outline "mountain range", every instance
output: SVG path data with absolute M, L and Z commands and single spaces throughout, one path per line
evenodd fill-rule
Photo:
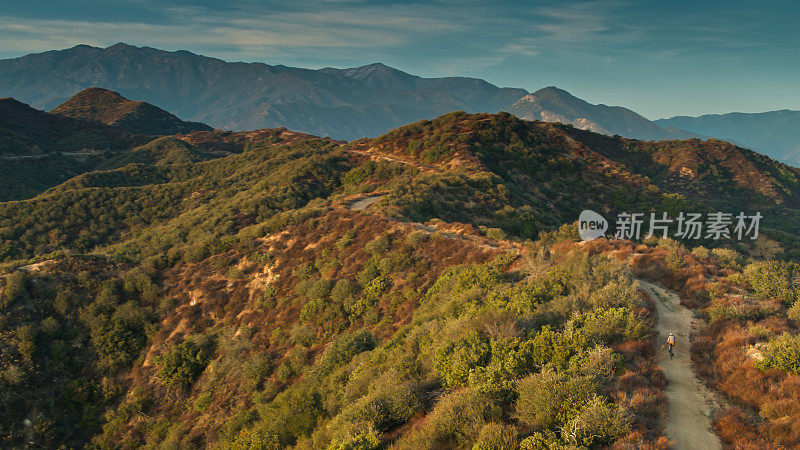
M 509 111 L 526 118 L 564 121 L 585 129 L 643 139 L 690 138 L 693 134 L 658 127 L 638 114 L 624 108 L 589 104 L 560 89 L 546 88 L 532 94 L 523 89 L 497 87 L 483 80 L 463 77 L 423 78 L 377 63 L 350 69 L 327 68 L 314 70 L 259 63 L 228 62 L 183 51 L 171 52 L 120 43 L 105 49 L 82 45 L 59 51 L 51 51 L 0 61 L 0 94 L 10 96 L 41 109 L 51 109 L 85 88 L 98 87 L 116 91 L 127 97 L 142 100 L 189 120 L 202 122 L 221 129 L 244 130 L 282 126 L 293 130 L 348 140 L 381 134 L 396 126 L 458 110 L 469 112 L 486 112 Z
M 775 111 L 759 113 L 744 113 L 710 114 L 697 117 L 679 116 L 654 121 L 655 124 L 666 127 L 675 127 L 704 135 L 732 141 L 744 146 L 763 152 L 771 157 L 800 168 L 800 111 L 784 110 Z
M 591 104 L 553 86 L 531 93 L 520 88 L 501 88 L 480 79 L 463 77 L 423 78 L 377 63 L 346 69 L 327 68 L 315 70 L 260 63 L 229 62 L 184 51 L 173 52 L 119 43 L 106 48 L 79 45 L 69 49 L 48 51 L 0 61 L 0 95 L 13 97 L 39 109 L 54 108 L 85 88 L 98 87 L 117 92 L 120 97 L 136 98 L 188 120 L 205 123 L 217 129 L 243 130 L 282 127 L 311 134 L 349 140 L 381 134 L 392 128 L 421 119 L 428 119 L 451 111 L 490 112 L 506 111 L 528 120 L 557 121 L 595 132 L 647 140 L 656 140 L 712 137 L 732 141 L 793 165 L 800 165 L 799 111 L 786 110 L 761 113 L 736 113 L 695 117 L 680 116 L 652 121 L 624 107 Z M 180 130 L 167 128 L 161 131 L 176 132 Z
M 524 104 L 534 116 L 558 106 L 567 118 L 587 115 L 603 134 L 560 123 L 521 119 L 513 115 L 455 112 L 401 126 L 379 136 L 347 142 L 275 128 L 241 131 L 211 130 L 107 90 L 89 88 L 47 113 L 10 98 L 0 101 L 0 135 L 5 138 L 0 167 L 0 385 L 0 447 L 201 448 L 575 448 L 577 431 L 585 448 L 665 446 L 663 380 L 654 350 L 654 313 L 639 293 L 634 276 L 675 285 L 689 302 L 725 301 L 724 306 L 706 310 L 709 317 L 725 317 L 708 329 L 742 328 L 762 317 L 762 328 L 788 329 L 771 299 L 749 307 L 753 294 L 733 296 L 720 280 L 742 287 L 758 268 L 743 271 L 744 256 L 797 258 L 800 253 L 800 170 L 724 141 L 691 139 L 650 142 L 606 135 L 616 130 L 598 123 L 620 111 L 588 106 L 553 88 L 529 96 Z M 763 216 L 758 240 L 724 241 L 730 248 L 686 248 L 672 239 L 578 241 L 574 221 L 585 207 L 612 219 L 622 212 L 759 211 Z M 775 376 L 773 395 L 784 405 L 794 394 L 783 373 Z M 788 422 L 764 404 L 755 416 L 776 427 Z M 728 369 L 720 374 L 748 386 L 763 385 L 763 376 L 736 377 Z M 796 447 L 800 440 L 786 431 L 779 442 Z M 166 122 L 187 132 L 164 135 Z M 750 448 L 771 448 L 748 436 Z

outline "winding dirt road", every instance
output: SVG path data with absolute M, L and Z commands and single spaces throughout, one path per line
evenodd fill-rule
M 674 449 L 722 449 L 719 438 L 711 431 L 711 416 L 718 407 L 714 394 L 703 385 L 694 374 L 691 364 L 689 349 L 689 341 L 695 321 L 691 310 L 679 304 L 679 298 L 676 293 L 642 280 L 638 280 L 641 289 L 651 296 L 656 304 L 658 317 L 657 324 L 659 348 L 665 342 L 669 333 L 674 333 L 676 337 L 676 349 L 674 358 L 670 358 L 665 348 L 661 348 L 658 359 L 667 380 L 666 394 L 669 403 L 665 427 L 666 436 L 675 441 Z

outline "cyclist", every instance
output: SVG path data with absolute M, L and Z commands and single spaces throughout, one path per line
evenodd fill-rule
M 669 335 L 667 339 L 667 344 L 669 348 L 669 352 L 671 357 L 674 355 L 673 350 L 676 342 L 675 337 L 673 333 L 669 333 Z

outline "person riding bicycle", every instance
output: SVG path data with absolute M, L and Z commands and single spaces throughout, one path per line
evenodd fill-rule
M 672 354 L 676 342 L 675 337 L 673 333 L 669 333 L 669 335 L 667 339 L 667 346 L 668 344 L 670 354 Z

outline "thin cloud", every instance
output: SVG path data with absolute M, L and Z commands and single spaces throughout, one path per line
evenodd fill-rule
M 198 49 L 225 46 L 227 56 L 253 56 L 283 53 L 298 49 L 319 50 L 334 48 L 349 50 L 401 46 L 415 40 L 459 30 L 461 25 L 438 18 L 440 16 L 423 7 L 396 7 L 391 9 L 370 7 L 324 12 L 290 12 L 238 13 L 234 15 L 193 7 L 175 7 L 165 11 L 174 19 L 165 24 L 130 22 L 39 19 L 14 17 L 6 15 L 0 16 L 0 47 L 6 53 L 19 51 L 26 52 L 60 48 L 76 43 L 92 43 L 101 45 L 121 41 L 161 47 Z

